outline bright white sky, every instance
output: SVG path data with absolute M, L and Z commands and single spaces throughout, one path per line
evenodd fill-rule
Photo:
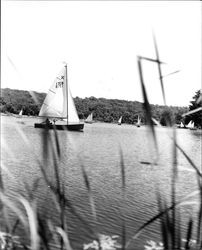
M 187 105 L 196 91 L 201 88 L 201 2 L 191 1 L 168 2 L 162 1 L 109 1 L 74 1 L 2 1 L 2 22 L 1 26 L 2 42 L 1 46 L 2 52 L 1 62 L 2 64 L 1 87 L 47 92 L 55 77 L 62 66 L 63 61 L 68 62 L 68 77 L 72 95 L 84 98 L 90 96 L 142 101 L 142 97 L 136 59 L 137 55 L 155 58 L 155 53 L 152 35 L 152 29 L 155 33 L 159 49 L 160 59 L 168 64 L 163 66 L 162 70 L 164 75 L 177 70 L 181 71 L 164 79 L 167 101 L 168 105 Z M 157 66 L 149 62 L 145 62 L 143 66 L 146 86 L 149 94 L 149 102 L 162 105 L 162 98 L 158 76 Z

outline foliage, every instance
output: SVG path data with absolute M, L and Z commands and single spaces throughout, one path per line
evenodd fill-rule
M 173 110 L 167 109 L 165 109 L 161 114 L 160 120 L 160 124 L 163 126 L 170 125 L 170 126 L 174 124 L 174 115 L 172 111 Z
M 38 115 L 40 108 L 45 97 L 45 93 L 29 92 L 30 91 L 17 90 L 6 88 L 5 89 L 1 89 L 0 106 L 0 111 L 6 113 L 6 112 L 11 113 L 17 114 L 19 113 L 22 108 L 23 110 L 23 114 L 26 115 Z M 35 98 L 32 97 L 34 96 Z
M 193 97 L 191 102 L 190 100 L 191 105 L 190 103 L 189 108 L 190 111 L 200 107 L 202 107 L 202 94 L 199 89 L 198 91 L 196 91 L 194 96 Z M 185 121 L 186 121 L 187 124 L 190 120 L 193 120 L 195 124 L 196 127 L 198 127 L 202 128 L 202 111 L 198 112 L 197 112 L 190 115 L 186 117 Z
M 122 122 L 129 124 L 135 124 L 137 121 L 138 115 L 141 119 L 142 123 L 146 123 L 146 117 L 145 112 L 143 108 L 143 104 L 139 102 L 135 101 L 130 101 L 114 99 L 98 98 L 92 97 L 81 99 L 83 98 L 76 97 L 74 99 L 75 103 L 80 119 L 85 119 L 93 111 L 93 118 L 98 121 L 105 122 L 111 122 L 109 123 L 117 122 L 121 115 L 123 117 Z M 39 93 L 35 92 L 31 93 L 27 91 L 7 89 L 1 89 L 0 107 L 0 111 L 5 113 L 6 112 L 17 114 L 23 109 L 23 115 L 30 115 L 34 116 L 38 115 L 41 106 L 45 97 L 45 93 Z M 186 107 L 168 107 L 157 105 L 151 105 L 151 109 L 152 115 L 156 120 L 162 120 L 166 110 L 170 110 L 173 115 L 176 123 L 180 123 L 181 115 L 187 111 Z M 33 99 L 33 93 L 34 95 L 36 100 Z

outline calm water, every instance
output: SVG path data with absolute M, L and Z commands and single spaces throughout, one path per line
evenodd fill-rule
M 142 164 L 141 161 L 151 162 L 155 159 L 156 153 L 152 138 L 146 126 L 138 128 L 131 125 L 123 125 L 96 123 L 91 125 L 85 124 L 84 132 L 57 131 L 62 154 L 59 164 L 60 172 L 65 184 L 67 196 L 75 206 L 79 214 L 99 233 L 107 235 L 121 235 L 122 213 L 126 222 L 127 240 L 131 238 L 136 230 L 145 222 L 153 216 L 158 213 L 156 190 L 159 189 L 163 197 L 170 199 L 170 193 L 172 161 L 172 130 L 165 128 L 156 128 L 159 150 L 159 164 L 154 166 L 150 164 Z M 1 149 L 2 163 L 10 173 L 4 172 L 3 179 L 9 195 L 26 193 L 25 183 L 31 187 L 35 179 L 41 177 L 38 161 L 43 161 L 44 148 L 42 146 L 42 130 L 33 128 L 34 118 L 20 118 L 1 116 L 1 133 L 2 145 Z M 194 133 L 194 131 L 177 129 L 177 141 L 199 168 L 201 164 L 201 132 Z M 197 189 L 197 184 L 194 172 L 184 170 L 184 168 L 192 168 L 184 157 L 178 150 L 178 163 L 181 169 L 178 175 L 178 198 L 182 197 Z M 93 238 L 86 226 L 68 212 L 67 220 L 70 236 L 74 249 L 82 249 L 83 244 L 91 242 Z M 55 221 L 56 208 L 54 204 L 48 187 L 41 180 L 34 194 L 40 204 L 40 209 L 47 218 L 51 217 Z M 147 239 L 160 240 L 159 228 L 158 223 L 153 223 L 131 244 L 129 249 L 142 249 Z M 81 170 L 81 164 L 85 166 L 90 182 L 97 212 L 97 223 L 93 223 L 93 219 Z M 120 160 L 120 150 L 122 150 L 126 175 L 126 193 L 124 200 L 122 196 Z M 198 207 L 189 205 L 181 208 L 183 215 L 183 224 L 187 221 L 190 215 L 196 213 Z M 52 170 L 51 155 L 47 167 Z

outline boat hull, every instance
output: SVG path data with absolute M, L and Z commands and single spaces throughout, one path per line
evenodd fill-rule
M 85 121 L 85 123 L 90 124 L 94 123 L 92 122 L 94 121 Z
M 83 123 L 75 124 L 55 124 L 57 125 L 52 124 L 36 123 L 34 125 L 35 128 L 49 129 L 64 130 L 78 131 L 82 131 L 84 127 L 84 124 Z

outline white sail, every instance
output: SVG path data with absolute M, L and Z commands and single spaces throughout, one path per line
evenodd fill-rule
M 118 124 L 121 124 L 122 120 L 122 116 L 121 116 L 118 121 Z
M 155 125 L 160 126 L 162 125 L 156 120 L 156 119 L 152 117 L 153 118 L 151 118 Z
M 93 120 L 93 113 L 92 113 L 90 114 L 89 114 L 85 121 L 88 122 L 92 122 Z
M 47 117 L 64 119 L 67 120 L 67 123 L 79 123 L 79 119 L 75 106 L 69 87 L 67 85 L 66 68 L 64 67 L 60 73 L 58 75 L 51 86 L 40 110 L 39 115 L 39 116 L 43 116 Z
M 192 120 L 188 123 L 187 128 L 192 128 Z
M 23 111 L 22 109 L 19 113 L 20 117 L 21 115 L 22 117 Z
M 181 121 L 180 126 L 180 128 L 184 128 L 184 125 Z
M 53 117 L 60 118 L 67 118 L 67 92 L 66 87 L 67 87 L 65 83 L 66 83 L 66 80 L 65 67 L 59 74 L 54 81 L 50 88 L 39 113 L 39 116 Z
M 76 109 L 71 93 L 70 89 L 68 87 L 68 123 L 79 123 L 79 119 Z
M 140 126 L 141 122 L 141 118 L 138 116 L 137 126 Z

